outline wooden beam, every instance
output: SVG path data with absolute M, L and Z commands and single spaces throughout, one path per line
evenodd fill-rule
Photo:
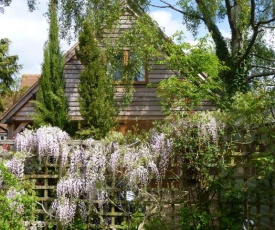
M 8 128 L 8 133 L 7 138 L 9 139 L 13 139 L 14 135 L 13 137 L 14 125 L 14 123 L 10 123 L 12 124 L 8 124 L 7 130 Z
M 16 129 L 13 134 L 15 136 L 17 134 L 25 127 L 30 123 L 26 122 L 22 122 Z

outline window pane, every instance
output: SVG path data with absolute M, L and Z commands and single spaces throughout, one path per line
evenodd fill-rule
M 133 76 L 134 81 L 142 82 L 146 80 L 145 78 L 146 72 L 145 67 L 145 63 L 142 63 L 144 64 L 137 66 L 139 67 L 134 66 L 135 64 L 140 63 L 140 62 L 135 54 L 129 52 L 128 56 L 129 58 L 130 63 L 133 64 L 134 70 L 133 68 L 134 74 L 134 78 Z
M 108 68 L 109 74 L 113 77 L 114 81 L 122 81 L 123 79 L 123 75 L 126 74 L 130 74 L 134 82 L 145 82 L 146 78 L 145 79 L 146 74 L 146 70 L 145 65 L 141 65 L 138 63 L 142 62 L 141 61 L 137 59 L 136 55 L 132 54 L 128 51 L 121 51 L 115 58 L 114 64 L 110 63 L 108 64 Z M 139 68 L 135 65 L 139 64 Z
M 138 69 L 136 69 L 136 76 L 134 77 L 134 81 L 143 81 L 147 80 L 145 78 L 146 71 L 145 73 L 145 66 L 142 66 Z

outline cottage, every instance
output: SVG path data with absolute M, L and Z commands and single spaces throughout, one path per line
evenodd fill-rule
M 173 74 L 173 71 L 162 65 L 156 64 L 151 66 L 150 70 L 144 68 L 141 75 L 136 78 L 134 84 L 134 91 L 132 104 L 121 110 L 118 117 L 119 123 L 118 130 L 124 133 L 133 126 L 138 125 L 139 128 L 143 129 L 147 129 L 151 127 L 153 121 L 163 119 L 164 116 L 161 110 L 161 106 L 156 94 L 156 87 L 148 87 L 148 83 L 157 83 Z M 7 124 L 8 134 L 8 138 L 11 138 L 27 126 L 33 122 L 34 106 L 32 102 L 35 98 L 38 88 L 38 82 L 36 78 L 35 83 L 4 113 L 0 119 L 0 123 Z M 83 67 L 76 56 L 77 43 L 65 54 L 64 76 L 66 84 L 66 88 L 65 90 L 69 106 L 69 115 L 71 120 L 82 120 L 79 108 L 77 86 L 79 79 L 79 75 Z M 133 18 L 138 17 L 129 7 L 124 15 L 119 18 L 123 22 L 120 26 L 122 29 L 129 28 L 134 21 Z M 116 99 L 121 98 L 121 91 L 124 89 L 118 85 Z M 27 78 L 29 82 L 34 81 L 34 76 Z
M 136 126 L 140 129 L 149 129 L 154 121 L 160 120 L 164 118 L 161 108 L 160 101 L 156 94 L 157 84 L 162 80 L 174 75 L 174 72 L 164 65 L 158 64 L 148 61 L 140 75 L 134 80 L 134 90 L 132 103 L 122 110 L 120 111 L 118 116 L 119 124 L 118 130 L 124 133 Z M 26 81 L 33 83 L 30 88 L 26 91 L 24 95 L 19 98 L 0 118 L 0 123 L 7 125 L 8 134 L 8 138 L 12 138 L 19 132 L 27 126 L 32 124 L 33 120 L 34 108 L 33 99 L 34 101 L 38 90 L 38 75 L 34 75 L 32 76 L 26 77 Z M 69 106 L 69 113 L 70 119 L 78 121 L 82 119 L 79 108 L 78 97 L 78 89 L 77 89 L 80 73 L 83 67 L 76 56 L 76 51 L 78 44 L 75 44 L 65 55 L 64 77 L 66 83 L 66 87 L 65 91 Z M 138 16 L 129 6 L 126 6 L 126 11 L 124 15 L 120 17 L 120 28 L 118 29 L 124 30 L 132 26 Z M 117 88 L 116 99 L 121 98 L 123 87 L 118 85 Z M 124 57 L 129 57 L 129 51 L 124 50 Z M 116 35 L 112 34 L 112 36 L 117 37 Z M 149 63 L 150 69 L 147 68 Z M 148 84 L 152 84 L 149 88 Z

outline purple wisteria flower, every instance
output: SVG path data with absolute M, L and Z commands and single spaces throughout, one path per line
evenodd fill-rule
M 114 151 L 111 155 L 110 160 L 110 167 L 113 173 L 116 173 L 118 169 L 121 158 L 121 154 L 119 150 Z
M 66 143 L 70 138 L 68 134 L 57 127 L 49 127 L 45 126 L 40 128 L 36 131 L 38 155 L 40 158 L 44 156 L 53 156 L 54 158 L 58 158 L 61 153 L 61 145 L 65 145 Z
M 12 159 L 7 161 L 4 163 L 5 165 L 11 173 L 15 175 L 17 178 L 22 179 L 23 179 L 24 175 L 24 165 L 25 159 L 14 157 Z
M 79 147 L 74 147 L 76 148 L 71 149 L 70 160 L 70 168 L 69 170 L 70 174 L 79 174 L 82 167 L 83 169 L 85 162 L 85 150 L 83 148 Z
M 17 134 L 15 138 L 15 147 L 16 151 L 25 152 L 31 152 L 36 150 L 37 143 L 36 136 L 33 130 L 26 129 L 22 132 Z
M 108 193 L 105 191 L 101 191 L 99 190 L 97 194 L 98 206 L 101 208 L 104 204 L 108 202 Z
M 20 201 L 20 197 L 25 194 L 25 192 L 24 190 L 18 191 L 14 188 L 12 187 L 7 191 L 6 196 L 9 200 L 10 201 L 9 204 L 10 208 L 16 212 L 16 213 L 23 214 L 24 212 L 24 206 L 23 204 L 18 201 Z
M 40 221 L 24 221 L 24 226 L 26 230 L 35 230 L 42 229 L 44 226 L 45 228 L 45 226 L 44 222 Z
M 149 181 L 149 174 L 148 169 L 142 166 L 138 166 L 138 167 L 129 173 L 129 187 L 134 190 L 135 189 L 136 189 L 138 185 L 144 186 L 145 188 Z
M 56 217 L 63 225 L 67 225 L 69 223 L 73 221 L 75 215 L 76 209 L 76 204 L 72 202 L 69 198 L 63 197 L 58 199 L 57 199 L 53 202 L 51 207 L 54 212 Z
M 79 177 L 74 177 L 70 176 L 67 178 L 61 178 L 57 186 L 57 196 L 60 197 L 65 196 L 74 197 L 78 198 L 82 193 L 84 188 L 84 181 L 83 179 Z
M 168 167 L 170 155 L 171 155 L 173 146 L 173 142 L 171 139 L 167 139 L 165 135 L 166 134 L 154 132 L 152 136 L 152 146 L 151 144 L 153 154 L 155 154 L 155 156 L 159 158 L 159 170 L 161 174 L 164 174 Z
M 109 193 L 113 185 L 118 186 L 114 189 L 122 189 L 122 193 L 126 191 L 141 192 L 145 189 L 152 178 L 160 179 L 161 174 L 167 169 L 173 144 L 171 140 L 167 139 L 165 135 L 160 133 L 154 133 L 151 140 L 147 143 L 141 143 L 127 146 L 116 143 L 102 144 L 96 143 L 90 138 L 84 146 L 73 147 L 62 155 L 63 161 L 66 162 L 66 157 L 70 159 L 69 167 L 65 177 L 59 180 L 57 187 L 57 198 L 52 205 L 58 220 L 64 223 L 68 223 L 73 220 L 77 208 L 83 217 L 85 212 L 87 215 L 86 204 L 96 209 L 107 203 L 112 196 Z M 107 179 L 110 174 L 114 182 Z M 55 143 L 55 141 L 50 141 L 47 143 Z M 81 198 L 85 197 L 85 202 Z

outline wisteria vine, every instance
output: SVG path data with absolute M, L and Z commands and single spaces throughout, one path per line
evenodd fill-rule
M 66 225 L 71 223 L 77 213 L 81 213 L 82 218 L 86 218 L 91 210 L 98 210 L 110 201 L 112 195 L 119 190 L 123 193 L 139 194 L 145 189 L 153 178 L 159 180 L 167 169 L 169 161 L 169 157 L 172 151 L 173 142 L 161 133 L 153 132 L 149 141 L 131 145 L 120 145 L 116 142 L 100 143 L 96 142 L 92 139 L 86 140 L 86 144 L 82 146 L 68 146 L 67 141 L 71 139 L 68 134 L 56 127 L 41 127 L 37 131 L 25 130 L 16 136 L 15 142 L 16 150 L 30 154 L 37 154 L 39 161 L 44 157 L 52 157 L 60 160 L 63 169 L 66 168 L 58 182 L 56 192 L 57 196 L 52 205 L 51 214 L 55 216 L 57 220 Z M 23 176 L 22 162 L 17 159 L 9 162 L 7 165 L 13 173 L 19 177 Z

